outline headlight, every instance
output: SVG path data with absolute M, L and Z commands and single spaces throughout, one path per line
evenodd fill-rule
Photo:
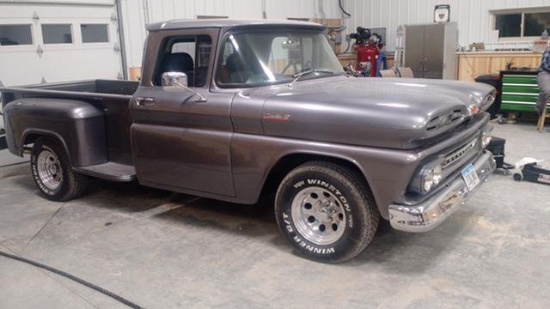
M 433 169 L 432 174 L 433 172 L 433 178 L 434 186 L 437 186 L 441 181 L 443 177 L 443 171 L 441 165 L 438 165 Z
M 491 133 L 493 129 L 493 127 L 489 125 L 482 129 L 481 138 L 481 143 L 482 149 L 484 149 L 488 146 L 491 141 L 492 138 Z
M 496 92 L 494 91 L 487 95 L 483 103 L 484 105 L 488 105 L 489 106 L 493 104 L 496 98 Z
M 479 112 L 480 108 L 481 105 L 483 101 L 483 97 L 480 96 L 476 94 L 471 94 L 469 95 L 470 101 L 470 103 L 468 107 L 468 111 L 470 116 L 476 115 Z
M 470 116 L 476 115 L 480 111 L 479 106 L 475 104 L 472 104 L 468 106 L 468 111 Z
M 488 94 L 484 96 L 481 96 L 477 94 L 473 94 L 473 93 L 469 95 L 470 100 L 470 104 L 468 107 L 468 111 L 470 115 L 471 116 L 475 115 L 481 111 L 479 110 L 485 110 L 495 101 L 496 95 L 496 91 L 493 90 L 493 91 Z
M 421 188 L 423 192 L 424 193 L 429 192 L 432 188 L 434 184 L 433 174 L 432 171 L 428 171 L 428 172 L 421 176 Z
M 438 158 L 438 160 L 429 163 L 422 167 L 413 180 L 411 184 L 411 189 L 416 192 L 424 194 L 429 192 L 440 184 L 443 179 L 442 160 Z
M 440 183 L 442 179 L 442 169 L 440 165 L 428 169 L 423 172 L 421 176 L 421 188 L 423 192 L 421 193 L 426 193 L 430 191 Z

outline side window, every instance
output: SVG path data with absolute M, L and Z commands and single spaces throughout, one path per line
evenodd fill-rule
M 162 74 L 166 72 L 177 72 L 186 73 L 189 87 L 204 87 L 207 83 L 207 77 L 211 54 L 211 37 L 203 35 L 197 36 L 177 37 L 167 38 L 163 44 L 162 51 L 159 55 L 156 72 L 153 79 L 153 84 L 160 87 L 162 80 Z
M 525 11 L 494 13 L 495 21 L 494 30 L 499 30 L 498 34 L 499 38 L 519 38 L 540 37 L 543 31 L 550 29 L 550 12 L 547 8 L 543 8 L 539 11 L 533 12 L 530 10 Z
M 501 15 L 497 15 L 496 18 L 495 28 L 499 31 L 499 37 L 521 37 L 521 21 L 522 19 L 521 14 L 503 14 Z
M 222 52 L 216 73 L 216 82 L 222 87 L 239 87 L 245 85 L 261 84 L 265 82 L 265 79 L 275 80 L 269 65 L 271 41 L 273 40 L 272 36 L 261 33 L 259 34 L 248 34 L 230 35 L 223 44 L 223 48 Z
M 30 24 L 22 24 L 18 25 L 0 24 L 0 46 L 11 45 L 32 45 L 32 41 L 31 26 Z
M 219 62 L 216 79 L 218 83 L 225 84 L 231 83 L 231 76 L 230 67 L 234 57 L 233 54 L 235 54 L 235 49 L 231 41 L 226 41 L 223 46 L 224 46 Z
M 108 28 L 108 24 L 80 24 L 81 31 L 82 41 L 84 43 L 108 43 L 109 41 Z
M 42 30 L 43 40 L 44 44 L 73 44 L 72 24 L 42 24 Z

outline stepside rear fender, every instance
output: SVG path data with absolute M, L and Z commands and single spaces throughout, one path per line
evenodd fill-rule
M 4 108 L 4 115 L 7 142 L 10 152 L 19 156 L 23 156 L 23 146 L 34 142 L 38 137 L 49 136 L 59 140 L 65 148 L 74 167 L 80 167 L 104 163 L 108 160 L 107 154 L 104 112 L 91 104 L 83 101 L 60 99 L 32 98 L 24 98 L 9 102 Z

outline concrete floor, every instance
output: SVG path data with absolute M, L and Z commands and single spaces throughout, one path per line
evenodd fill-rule
M 17 164 L 0 168 L 0 250 L 40 262 L 67 272 L 100 286 L 146 308 L 501 308 L 550 308 L 550 186 L 526 182 L 514 182 L 511 177 L 496 173 L 466 205 L 441 226 L 426 234 L 408 234 L 382 227 L 370 247 L 353 261 L 339 265 L 328 265 L 312 262 L 296 256 L 280 237 L 268 204 L 254 207 L 224 203 L 140 187 L 134 184 L 115 184 L 98 181 L 92 191 L 84 197 L 67 203 L 52 203 L 39 197 L 30 175 L 28 164 Z M 0 308 L 121 308 L 125 306 L 95 291 L 49 272 L 0 256 Z M 526 156 L 550 160 L 550 129 L 545 133 L 537 133 L 531 123 L 495 125 L 494 135 L 506 138 L 506 162 L 514 162 Z

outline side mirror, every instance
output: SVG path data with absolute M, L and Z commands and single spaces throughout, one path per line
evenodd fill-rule
M 162 74 L 162 86 L 170 86 L 186 88 L 188 87 L 188 78 L 186 74 L 182 72 L 166 72 Z
M 162 79 L 162 87 L 175 87 L 173 91 L 180 91 L 183 89 L 192 93 L 193 95 L 190 97 L 195 97 L 195 102 L 207 102 L 206 98 L 204 97 L 198 92 L 188 87 L 188 78 L 186 74 L 182 72 L 166 72 L 161 75 Z

